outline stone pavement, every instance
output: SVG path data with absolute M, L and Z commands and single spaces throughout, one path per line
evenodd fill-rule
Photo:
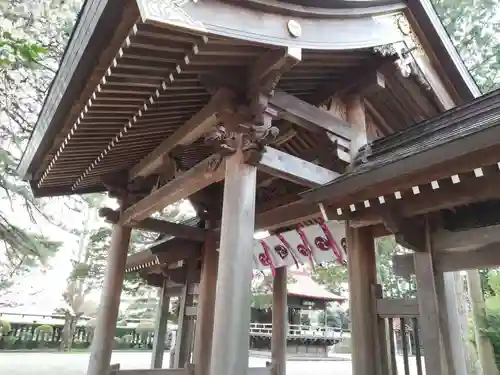
M 17 375 L 85 375 L 88 362 L 88 353 L 45 353 L 41 352 L 35 353 L 12 353 L 0 352 L 0 374 Z M 287 375 L 351 375 L 351 361 L 291 361 L 287 363 Z M 120 363 L 122 369 L 131 369 L 148 368 L 150 364 L 151 352 L 114 352 L 111 363 Z M 258 367 L 265 366 L 266 359 L 250 357 L 250 367 Z M 411 375 L 416 374 L 416 370 L 414 364 L 414 359 L 411 359 Z M 166 353 L 164 363 L 168 363 L 168 353 Z M 401 373 L 404 373 L 401 361 L 399 365 Z
M 11 375 L 85 375 L 88 361 L 88 353 L 4 353 L 0 352 L 0 374 Z M 331 362 L 301 362 L 295 361 L 287 363 L 287 375 L 351 375 L 351 365 L 349 361 Z M 151 353 L 145 352 L 117 352 L 113 354 L 112 363 L 121 363 L 121 369 L 148 368 L 150 364 L 150 359 Z M 265 366 L 265 359 L 261 358 L 250 358 L 250 367 Z M 165 353 L 165 363 L 168 363 L 168 353 Z

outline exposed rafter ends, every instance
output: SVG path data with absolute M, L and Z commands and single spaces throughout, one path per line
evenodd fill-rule
M 231 105 L 233 96 L 232 92 L 225 88 L 220 88 L 212 97 L 208 104 L 191 118 L 172 135 L 161 143 L 161 144 L 131 169 L 129 173 L 129 181 L 139 177 L 143 177 L 153 173 L 162 166 L 165 159 L 172 150 L 176 147 L 191 144 L 208 132 L 217 122 L 217 113 Z
M 256 165 L 258 169 L 269 174 L 295 183 L 299 185 L 310 187 L 314 187 L 322 185 L 331 181 L 340 175 L 336 172 L 332 171 L 312 163 L 273 148 L 266 146 L 261 159 Z
M 205 229 L 187 225 L 169 222 L 167 221 L 151 218 L 147 218 L 141 221 L 133 223 L 132 227 L 135 229 L 165 234 L 176 237 L 195 241 L 204 242 L 209 234 L 209 231 Z M 120 216 L 119 212 L 108 208 L 101 208 L 99 211 L 99 215 L 111 223 L 116 223 L 120 221 Z
M 180 200 L 186 198 L 200 190 L 214 183 L 222 180 L 224 176 L 225 159 L 218 155 L 214 155 L 205 159 L 194 167 L 178 176 L 163 186 L 154 191 L 149 195 L 127 209 L 122 216 L 121 221 L 124 225 L 129 225 L 135 222 L 141 221 L 148 217 L 153 213 L 163 209 L 163 208 Z
M 292 95 L 282 91 L 277 90 L 274 95 L 270 98 L 269 103 L 278 110 L 279 114 L 284 118 L 289 121 L 312 132 L 319 133 L 326 131 L 333 133 L 347 140 L 352 140 L 352 131 L 347 122 L 334 116 L 329 113 L 314 106 Z

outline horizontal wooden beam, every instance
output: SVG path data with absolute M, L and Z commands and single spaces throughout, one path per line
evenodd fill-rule
M 354 69 L 346 74 L 344 80 L 329 81 L 320 86 L 311 96 L 309 100 L 311 103 L 318 104 L 323 103 L 333 96 L 340 97 L 353 93 L 365 96 L 377 90 L 385 88 L 385 79 L 380 70 L 386 64 L 392 64 L 398 56 L 393 57 L 382 57 L 362 66 Z
M 384 298 L 376 300 L 376 304 L 377 314 L 381 317 L 385 318 L 400 317 L 419 317 L 418 299 L 396 299 Z
M 148 155 L 132 168 L 129 173 L 129 181 L 139 177 L 143 177 L 153 173 L 161 167 L 169 153 L 176 147 L 191 144 L 208 132 L 217 122 L 217 116 L 218 111 L 231 106 L 232 96 L 232 91 L 221 87 L 212 97 L 207 105 L 206 105 L 183 125 L 172 135 L 164 141 Z
M 437 251 L 461 251 L 473 249 L 476 249 L 481 246 L 493 243 L 500 243 L 500 225 L 492 225 L 494 226 L 489 226 L 458 231 L 454 231 L 440 230 L 432 234 L 432 247 Z
M 316 187 L 332 181 L 339 176 L 339 173 L 330 170 L 279 150 L 266 146 L 262 157 L 256 165 L 259 170 L 274 176 L 290 181 L 299 185 L 310 187 Z
M 313 205 L 298 200 L 289 203 L 270 208 L 265 211 L 261 212 L 256 215 L 256 229 L 261 230 L 270 230 L 290 226 L 292 226 L 304 221 L 314 219 L 321 217 L 321 213 L 318 205 Z
M 500 242 L 495 243 L 490 243 L 471 250 L 462 251 L 444 252 L 436 253 L 434 261 L 434 266 L 437 272 L 451 272 L 463 270 L 474 269 L 494 268 L 500 266 Z M 393 258 L 393 268 L 396 275 L 406 278 L 415 273 L 413 258 L 413 254 L 405 254 L 403 255 L 395 255 Z
M 451 180 L 447 183 L 440 182 L 440 188 L 436 190 L 431 189 L 430 183 L 426 186 L 420 187 L 420 192 L 417 196 L 410 192 L 402 194 L 402 199 L 397 200 L 390 197 L 386 197 L 386 204 L 377 204 L 377 207 L 363 208 L 356 212 L 349 213 L 350 225 L 354 227 L 368 226 L 382 223 L 384 214 L 388 210 L 388 205 L 392 205 L 392 208 L 397 207 L 399 214 L 403 217 L 410 217 L 424 214 L 440 210 L 468 204 L 481 201 L 500 198 L 500 189 L 498 189 L 500 182 L 500 173 L 495 172 L 491 175 L 477 178 L 474 177 L 466 179 L 456 184 L 452 184 Z
M 213 155 L 204 160 L 189 170 L 181 174 L 163 186 L 154 191 L 149 195 L 125 210 L 120 221 L 122 224 L 127 225 L 144 220 L 153 213 L 161 210 L 169 205 L 186 198 L 208 186 L 223 179 L 225 167 L 225 161 L 220 155 Z
M 352 140 L 352 130 L 347 122 L 290 94 L 277 89 L 273 96 L 269 99 L 269 103 L 278 111 L 281 117 L 295 124 L 312 132 L 323 134 L 325 130 L 335 134 L 347 140 Z
M 209 230 L 192 226 L 151 218 L 147 218 L 141 221 L 132 223 L 132 228 L 139 230 L 148 231 L 158 233 L 166 234 L 174 237 L 192 240 L 195 241 L 204 242 L 210 232 Z M 120 214 L 118 211 L 107 208 L 101 208 L 99 211 L 99 215 L 107 221 L 111 223 L 116 223 L 120 221 Z

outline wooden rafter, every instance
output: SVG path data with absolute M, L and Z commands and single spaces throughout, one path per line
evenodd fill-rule
M 207 229 L 200 228 L 192 226 L 170 222 L 152 218 L 147 218 L 142 221 L 133 223 L 132 227 L 135 229 L 165 234 L 175 237 L 187 239 L 194 241 L 202 242 L 205 241 L 209 233 Z M 119 212 L 108 208 L 101 208 L 99 211 L 100 216 L 104 218 L 111 223 L 116 223 L 120 221 L 120 216 Z
M 219 155 L 214 155 L 205 159 L 194 167 L 178 176 L 163 186 L 154 191 L 149 195 L 125 210 L 120 220 L 122 224 L 128 225 L 145 219 L 153 213 L 161 210 L 170 204 L 174 203 L 189 196 L 214 183 L 222 180 L 224 176 L 224 172 L 225 160 Z
M 232 92 L 224 88 L 220 88 L 212 97 L 208 104 L 192 117 L 171 136 L 164 141 L 130 170 L 129 179 L 132 180 L 138 177 L 143 177 L 153 173 L 164 164 L 165 159 L 172 150 L 177 146 L 188 145 L 193 143 L 207 132 L 216 124 L 217 120 L 216 116 L 219 111 L 231 105 L 232 97 Z
M 327 169 L 302 159 L 270 147 L 266 146 L 262 157 L 257 164 L 258 169 L 272 175 L 295 183 L 303 186 L 312 187 L 320 186 L 331 181 L 339 176 L 339 174 Z
M 312 132 L 319 133 L 324 133 L 324 131 L 335 134 L 347 140 L 351 140 L 352 136 L 352 131 L 347 122 L 334 116 L 329 113 L 310 104 L 290 94 L 280 90 L 276 90 L 275 94 L 270 98 L 269 103 L 278 111 L 280 116 L 291 122 Z
M 355 93 L 364 96 L 372 92 L 385 88 L 385 79 L 380 70 L 387 65 L 392 64 L 398 56 L 391 57 L 381 57 L 372 61 L 365 65 L 354 69 L 345 75 L 346 78 L 340 81 L 326 82 L 312 94 L 309 100 L 311 103 L 320 104 L 326 101 L 333 96 L 337 96 L 341 97 L 350 94 Z

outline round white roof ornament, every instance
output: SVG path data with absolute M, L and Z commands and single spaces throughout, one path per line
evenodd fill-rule
M 289 20 L 287 24 L 288 32 L 289 30 L 290 35 L 296 38 L 300 37 L 302 33 L 301 25 L 296 21 L 294 20 Z

